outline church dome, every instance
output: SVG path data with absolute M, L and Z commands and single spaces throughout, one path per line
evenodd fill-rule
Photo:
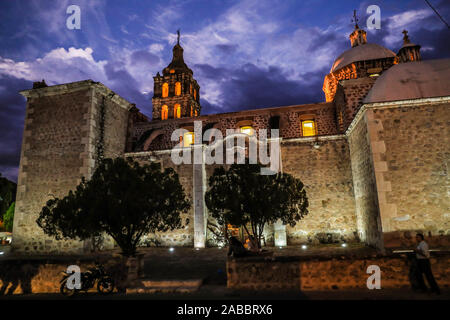
M 351 48 L 343 53 L 335 60 L 331 69 L 331 73 L 339 69 L 355 62 L 362 61 L 373 60 L 387 58 L 392 58 L 396 56 L 396 54 L 390 50 L 380 45 L 372 43 L 365 43 Z
M 370 103 L 391 101 L 408 100 L 424 98 L 450 96 L 450 59 L 438 59 L 440 60 L 417 61 L 397 64 L 382 74 L 377 80 L 365 98 L 363 103 Z

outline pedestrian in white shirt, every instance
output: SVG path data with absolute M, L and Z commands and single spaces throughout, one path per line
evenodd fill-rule
M 423 234 L 418 233 L 416 236 L 416 240 L 418 244 L 417 248 L 415 249 L 417 262 L 418 266 L 417 278 L 421 290 L 425 292 L 427 289 L 424 282 L 423 276 L 424 274 L 431 289 L 431 291 L 437 294 L 440 294 L 440 290 L 436 282 L 432 273 L 430 262 L 429 258 L 430 258 L 429 248 L 428 244 L 424 240 Z

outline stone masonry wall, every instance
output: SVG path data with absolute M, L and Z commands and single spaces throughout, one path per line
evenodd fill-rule
M 349 147 L 345 137 L 339 136 L 333 139 L 325 138 L 319 140 L 311 139 L 306 139 L 291 141 L 284 141 L 281 148 L 283 172 L 289 173 L 300 179 L 304 183 L 309 201 L 309 212 L 307 216 L 298 222 L 296 227 L 286 227 L 288 245 L 307 243 L 327 242 L 330 236 L 333 242 L 352 241 L 357 241 L 357 230 L 350 161 Z M 318 143 L 320 147 L 315 149 L 313 143 Z
M 355 126 L 349 134 L 348 139 L 350 150 L 350 157 L 352 172 L 356 209 L 357 227 L 361 240 L 373 246 L 381 247 L 381 226 L 379 220 L 377 191 L 376 187 L 375 174 L 372 158 L 372 152 L 367 124 L 367 118 L 363 116 L 357 122 Z
M 367 285 L 367 280 L 371 274 L 366 273 L 368 266 L 375 265 L 380 267 L 381 275 L 381 289 L 407 288 L 411 286 L 408 275 L 411 261 L 405 256 L 377 256 L 362 258 L 324 258 L 320 259 L 291 257 L 279 257 L 272 259 L 253 258 L 227 259 L 227 287 L 233 289 L 253 290 L 257 291 L 264 290 L 297 290 L 308 291 L 362 289 L 368 290 Z M 437 282 L 441 288 L 450 288 L 450 257 L 448 253 L 434 256 L 430 259 L 433 273 Z
M 81 176 L 80 171 L 84 165 L 82 154 L 85 150 L 88 135 L 87 118 L 91 103 L 92 91 L 88 88 L 78 91 L 54 96 L 30 97 L 27 103 L 27 110 L 21 156 L 21 162 L 19 172 L 17 197 L 12 244 L 14 249 L 21 252 L 47 252 L 62 251 L 69 252 L 82 250 L 82 243 L 75 241 L 57 241 L 44 235 L 42 231 L 35 222 L 42 207 L 49 198 L 63 196 L 76 185 Z
M 12 244 L 15 251 L 33 254 L 40 253 L 57 253 L 61 254 L 78 253 L 88 249 L 89 244 L 79 241 L 58 241 L 45 235 L 35 222 L 39 213 L 47 200 L 53 197 L 63 197 L 78 185 L 82 177 L 89 178 L 94 171 L 98 154 L 97 145 L 102 142 L 105 157 L 119 157 L 125 149 L 129 104 L 102 85 L 88 80 L 67 84 L 24 91 L 23 94 L 28 97 L 26 118 L 19 173 L 17 199 Z M 102 96 L 106 96 L 104 111 L 104 131 L 100 142 L 101 123 L 100 116 Z M 106 246 L 112 246 L 111 241 L 107 241 Z
M 377 138 L 384 146 L 381 156 L 385 162 L 379 178 L 390 183 L 383 195 L 386 203 L 390 204 L 390 209 L 382 216 L 385 247 L 392 247 L 406 246 L 412 244 L 416 232 L 422 232 L 428 237 L 433 245 L 450 245 L 450 199 L 449 195 L 450 185 L 449 173 L 450 157 L 450 103 L 442 103 L 426 104 L 409 106 L 405 105 L 379 107 L 373 110 L 373 119 L 379 122 L 380 129 L 377 133 Z

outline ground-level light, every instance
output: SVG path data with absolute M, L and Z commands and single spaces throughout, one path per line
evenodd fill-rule
M 301 247 L 303 250 L 307 249 L 307 246 L 306 245 L 302 245 Z

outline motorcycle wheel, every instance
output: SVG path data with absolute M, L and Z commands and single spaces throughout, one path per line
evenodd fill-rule
M 104 277 L 98 281 L 97 288 L 98 292 L 103 294 L 107 294 L 111 293 L 114 289 L 114 284 L 113 280 L 109 277 Z
M 76 290 L 74 289 L 69 289 L 67 286 L 67 282 L 62 282 L 60 288 L 60 293 L 65 296 L 73 296 L 75 294 Z

